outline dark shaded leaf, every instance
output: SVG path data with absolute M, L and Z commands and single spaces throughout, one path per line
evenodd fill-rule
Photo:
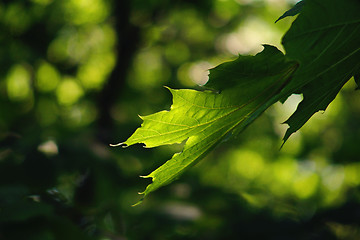
M 283 44 L 286 50 L 286 56 L 300 62 L 300 66 L 298 70 L 294 75 L 293 79 L 284 90 L 284 93 L 303 93 L 304 99 L 299 105 L 296 111 L 286 122 L 290 127 L 287 131 L 284 137 L 284 143 L 291 134 L 301 128 L 306 121 L 315 113 L 320 110 L 324 110 L 335 97 L 341 88 L 355 73 L 359 72 L 360 66 L 360 1 L 355 0 L 339 1 L 334 0 L 328 1 L 312 0 L 314 1 L 308 1 L 299 17 L 295 20 L 290 29 L 283 38 Z
M 275 23 L 282 19 L 287 17 L 290 16 L 294 16 L 300 13 L 302 10 L 305 3 L 305 0 L 303 0 L 298 2 L 293 6 L 295 7 L 293 7 L 287 11 L 275 21 Z

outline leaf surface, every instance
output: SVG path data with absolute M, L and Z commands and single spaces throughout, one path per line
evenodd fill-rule
M 222 89 L 221 92 L 210 91 L 180 90 L 169 89 L 173 97 L 173 104 L 170 111 L 163 111 L 143 117 L 143 123 L 127 141 L 122 144 L 128 145 L 143 143 L 147 147 L 154 147 L 169 144 L 180 143 L 186 140 L 183 151 L 174 155 L 169 161 L 145 177 L 152 178 L 153 182 L 145 189 L 144 197 L 151 192 L 173 181 L 188 168 L 197 162 L 220 142 L 226 135 L 234 130 L 240 131 L 244 128 L 270 105 L 269 101 L 281 90 L 297 67 L 297 62 L 287 61 L 283 54 L 274 47 L 265 45 L 263 51 L 255 56 L 240 56 L 234 61 L 222 64 L 210 71 L 210 78 L 208 86 L 213 88 Z
M 292 80 L 283 91 L 284 94 L 298 93 L 302 93 L 304 97 L 303 101 L 299 104 L 297 110 L 286 122 L 290 126 L 284 137 L 284 142 L 288 139 L 291 134 L 301 128 L 313 114 L 320 110 L 325 110 L 334 99 L 341 88 L 352 76 L 359 72 L 360 68 L 360 1 L 356 0 L 343 0 L 345 1 L 331 0 L 326 1 L 318 0 L 307 0 L 305 6 L 301 13 L 293 23 L 290 29 L 285 35 L 282 42 L 286 51 L 286 56 L 292 59 L 296 59 L 301 65 L 294 75 Z

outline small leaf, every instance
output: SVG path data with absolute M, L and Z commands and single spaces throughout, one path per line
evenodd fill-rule
M 305 0 L 303 0 L 298 2 L 293 6 L 295 7 L 293 7 L 287 11 L 275 21 L 275 23 L 282 19 L 287 17 L 290 16 L 294 16 L 300 13 L 302 10 L 305 3 Z

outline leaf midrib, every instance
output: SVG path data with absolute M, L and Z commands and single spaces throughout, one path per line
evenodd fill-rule
M 228 116 L 241 109 L 255 101 L 257 99 L 264 94 L 267 90 L 271 88 L 275 85 L 281 80 L 284 78 L 280 78 L 280 79 L 276 81 L 265 89 L 259 94 L 255 97 L 251 99 L 247 102 L 241 105 L 235 106 L 234 105 L 235 109 L 219 117 L 212 120 L 198 125 L 194 125 L 184 129 L 180 129 L 169 132 L 158 134 L 160 135 L 147 136 L 149 137 L 135 138 L 131 140 L 134 141 L 140 141 L 143 143 L 147 140 L 151 138 L 163 136 L 167 135 L 172 134 L 186 130 L 190 130 L 195 128 L 197 127 L 201 127 L 205 125 L 212 124 L 212 123 Z M 184 134 L 179 136 L 176 136 L 172 139 L 167 140 L 166 142 L 172 142 L 173 139 L 182 138 L 185 134 L 186 136 L 188 132 Z M 179 95 L 177 96 L 181 98 L 192 104 L 193 106 L 197 106 L 197 105 L 190 102 L 186 99 Z M 151 121 L 158 122 L 157 120 L 151 119 L 146 119 L 147 121 Z M 248 113 L 244 118 L 245 120 L 245 117 L 249 115 Z M 250 114 L 252 113 L 250 110 Z M 241 123 L 241 122 L 242 121 L 238 122 Z

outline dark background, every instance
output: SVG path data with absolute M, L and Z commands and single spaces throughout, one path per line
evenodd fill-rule
M 140 206 L 132 207 L 141 197 L 136 193 L 144 190 L 149 180 L 140 179 L 138 175 L 146 175 L 170 158 L 182 146 L 169 146 L 152 149 L 135 146 L 127 148 L 112 148 L 108 145 L 126 140 L 141 123 L 138 114 L 145 115 L 170 108 L 171 95 L 163 86 L 175 88 L 200 88 L 197 84 L 206 81 L 207 69 L 225 61 L 233 60 L 237 54 L 253 54 L 261 50 L 262 42 L 280 47 L 281 37 L 289 27 L 294 18 L 285 19 L 274 25 L 275 20 L 295 2 L 282 0 L 255 1 L 243 0 L 147 0 L 124 0 L 120 1 L 100 0 L 35 0 L 29 1 L 14 0 L 0 2 L 0 239 L 8 240 L 17 239 L 99 239 L 103 240 L 142 239 L 360 239 L 360 161 L 360 98 L 351 79 L 326 112 L 317 114 L 279 150 L 286 125 L 281 125 L 294 110 L 302 96 L 293 96 L 283 105 L 278 102 L 237 138 L 222 144 L 200 163 L 174 183 L 153 193 Z

